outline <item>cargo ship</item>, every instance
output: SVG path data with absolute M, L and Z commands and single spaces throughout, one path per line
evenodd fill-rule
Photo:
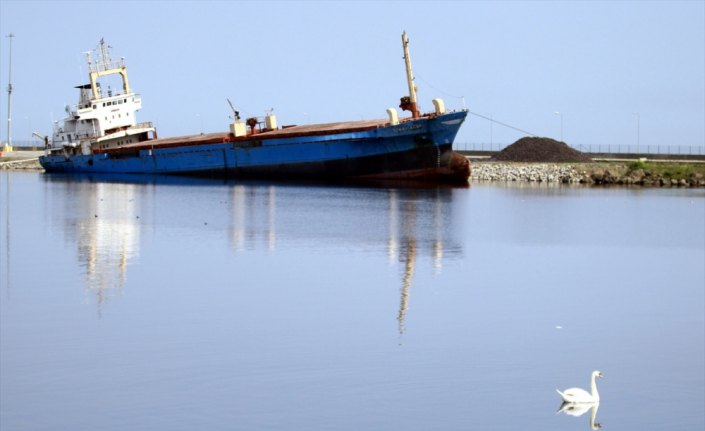
M 76 87 L 80 92 L 78 104 L 73 107 L 66 106 L 67 115 L 62 124 L 55 123 L 51 139 L 45 137 L 46 151 L 38 160 L 46 172 L 83 173 L 193 175 L 201 176 L 233 178 L 255 177 L 264 178 L 347 180 L 412 180 L 434 182 L 467 183 L 471 167 L 465 157 L 453 151 L 452 144 L 468 110 L 447 111 L 442 99 L 433 99 L 434 112 L 419 113 L 409 51 L 409 39 L 404 31 L 402 41 L 409 94 L 401 98 L 400 109 L 411 114 L 402 118 L 394 107 L 387 109 L 385 118 L 366 120 L 278 127 L 275 114 L 243 119 L 228 98 L 233 120 L 227 132 L 165 138 L 158 137 L 156 128 L 149 122 L 137 122 L 136 113 L 141 107 L 141 96 L 135 93 L 130 85 L 124 59 L 112 61 L 109 56 L 108 47 L 102 38 L 95 53 L 86 53 L 90 82 Z M 121 77 L 122 88 L 115 91 L 100 85 L 110 75 Z

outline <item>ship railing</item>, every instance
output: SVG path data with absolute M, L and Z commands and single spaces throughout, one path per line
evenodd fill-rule
M 97 134 L 91 133 L 73 133 L 71 142 L 62 140 L 60 142 L 57 138 L 57 136 L 52 136 L 52 142 L 64 144 L 77 143 L 77 141 L 90 140 L 99 137 Z M 60 128 L 59 133 L 65 133 Z
M 106 94 L 104 96 L 102 89 L 99 99 L 91 99 L 78 104 L 74 104 L 73 107 L 74 108 L 71 113 L 72 116 L 76 115 L 76 110 L 83 110 L 91 108 L 93 104 L 99 101 L 102 101 L 109 98 L 128 95 L 133 93 L 127 93 L 122 90 L 115 90 L 117 91 L 109 90 L 105 91 Z M 135 100 L 139 99 L 139 95 L 135 95 Z
M 153 123 L 151 122 L 141 122 L 143 123 L 138 123 L 131 127 L 134 128 L 153 128 Z
M 100 89 L 101 97 L 102 99 L 107 98 L 126 95 L 130 93 L 127 93 L 122 89 L 115 90 L 111 89 L 106 90 L 102 88 Z
M 106 99 L 113 98 L 120 99 L 120 96 L 126 96 L 133 97 L 135 102 L 141 102 L 141 97 L 139 94 L 131 92 L 128 93 L 123 90 L 105 90 L 105 94 L 103 94 L 103 90 L 101 89 L 100 97 L 97 99 L 92 98 L 86 103 L 75 105 L 73 104 L 74 108 L 84 109 L 89 108 L 97 101 L 102 101 Z
M 118 61 L 105 62 L 99 61 L 95 63 L 91 63 L 89 66 L 89 72 L 102 72 L 108 70 L 115 69 L 119 69 L 125 67 L 125 61 L 122 59 Z
M 72 142 L 87 140 L 93 140 L 104 136 L 94 133 L 74 133 Z M 153 128 L 153 122 L 142 122 L 128 127 L 133 129 L 140 128 Z M 56 135 L 52 138 L 52 142 L 64 144 L 70 142 L 66 141 L 60 141 L 55 139 Z M 63 129 L 59 128 L 58 133 L 63 133 Z M 55 130 L 55 135 L 57 132 Z

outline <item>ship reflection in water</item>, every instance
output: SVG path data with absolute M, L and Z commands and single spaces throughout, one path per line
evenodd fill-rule
M 73 215 L 65 218 L 65 231 L 70 241 L 76 243 L 79 261 L 84 270 L 87 292 L 93 292 L 99 309 L 109 298 L 120 295 L 127 279 L 127 269 L 130 263 L 138 258 L 140 233 L 141 226 L 139 218 L 140 208 L 140 199 L 144 199 L 148 190 L 142 185 L 119 183 L 83 182 L 62 181 L 58 183 L 66 189 L 60 194 L 73 198 L 62 202 L 65 207 L 64 213 Z
M 242 251 L 247 245 L 263 238 L 268 251 L 274 251 L 276 244 L 276 186 L 272 185 L 255 187 L 235 184 L 232 188 L 232 211 L 231 238 L 233 247 L 238 251 Z
M 276 253 L 279 242 L 287 242 L 283 247 L 304 243 L 323 250 L 327 247 L 362 248 L 382 251 L 391 265 L 400 265 L 400 297 L 397 317 L 399 334 L 403 334 L 416 267 L 420 254 L 430 260 L 434 276 L 441 272 L 444 258 L 462 258 L 462 247 L 448 229 L 451 224 L 453 188 L 432 188 L 428 189 L 352 187 L 258 183 L 239 183 L 194 179 L 153 179 L 144 182 L 99 180 L 52 176 L 46 181 L 56 187 L 62 187 L 61 195 L 74 197 L 63 212 L 74 216 L 66 219 L 66 230 L 72 241 L 76 243 L 80 262 L 85 271 L 86 289 L 94 294 L 99 307 L 110 298 L 122 295 L 128 280 L 128 267 L 139 260 L 140 236 L 180 225 L 174 218 L 197 219 L 200 215 L 188 211 L 207 209 L 210 223 L 203 221 L 199 229 L 222 230 L 222 237 L 227 236 L 231 253 L 237 254 L 263 248 L 269 253 Z M 202 241 L 212 241 L 206 234 Z
M 432 208 L 419 210 L 418 206 L 424 203 L 414 199 L 407 199 L 399 196 L 399 191 L 394 190 L 389 193 L 389 232 L 388 253 L 390 260 L 397 259 L 403 263 L 403 270 L 401 286 L 401 296 L 398 315 L 399 329 L 400 334 L 405 333 L 405 320 L 409 305 L 410 294 L 416 265 L 419 229 L 424 229 L 424 238 L 428 234 L 429 250 L 432 254 L 435 273 L 439 273 L 442 267 L 444 233 L 443 228 L 443 200 L 441 195 L 437 195 L 431 200 Z M 417 218 L 420 210 L 430 217 L 432 226 L 417 227 Z M 398 208 L 401 202 L 402 208 Z
M 86 268 L 87 283 L 89 287 L 97 291 L 101 302 L 106 293 L 122 288 L 126 279 L 126 273 L 128 262 L 138 257 L 140 226 L 136 221 L 138 215 L 135 199 L 136 191 L 134 185 L 113 185 L 109 191 L 103 185 L 99 184 L 95 188 L 95 199 L 88 203 L 90 208 L 87 214 L 94 213 L 93 218 L 80 220 L 77 225 L 78 237 L 79 256 Z

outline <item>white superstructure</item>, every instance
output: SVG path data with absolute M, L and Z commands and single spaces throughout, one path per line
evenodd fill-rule
M 91 52 L 86 53 L 90 83 L 76 87 L 80 92 L 78 104 L 72 108 L 67 105 L 65 109 L 67 116 L 63 121 L 63 125 L 55 122 L 50 151 L 64 150 L 69 154 L 83 154 L 98 153 L 113 148 L 154 138 L 157 132 L 150 122 L 137 124 L 136 113 L 141 107 L 141 97 L 130 89 L 124 58 L 114 62 L 109 58 L 108 47 L 102 38 L 94 59 Z M 122 82 L 122 89 L 114 90 L 109 87 L 105 90 L 100 82 L 110 75 L 119 75 Z

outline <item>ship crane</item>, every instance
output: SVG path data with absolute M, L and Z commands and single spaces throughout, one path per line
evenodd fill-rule
M 48 149 L 49 147 L 49 139 L 48 135 L 42 135 L 39 133 L 33 130 L 32 135 L 33 136 L 43 141 L 44 145 L 45 145 L 45 149 Z
M 232 103 L 229 98 L 226 98 L 234 114 L 234 119 L 237 121 L 241 120 L 240 119 L 239 111 L 237 111 Z

